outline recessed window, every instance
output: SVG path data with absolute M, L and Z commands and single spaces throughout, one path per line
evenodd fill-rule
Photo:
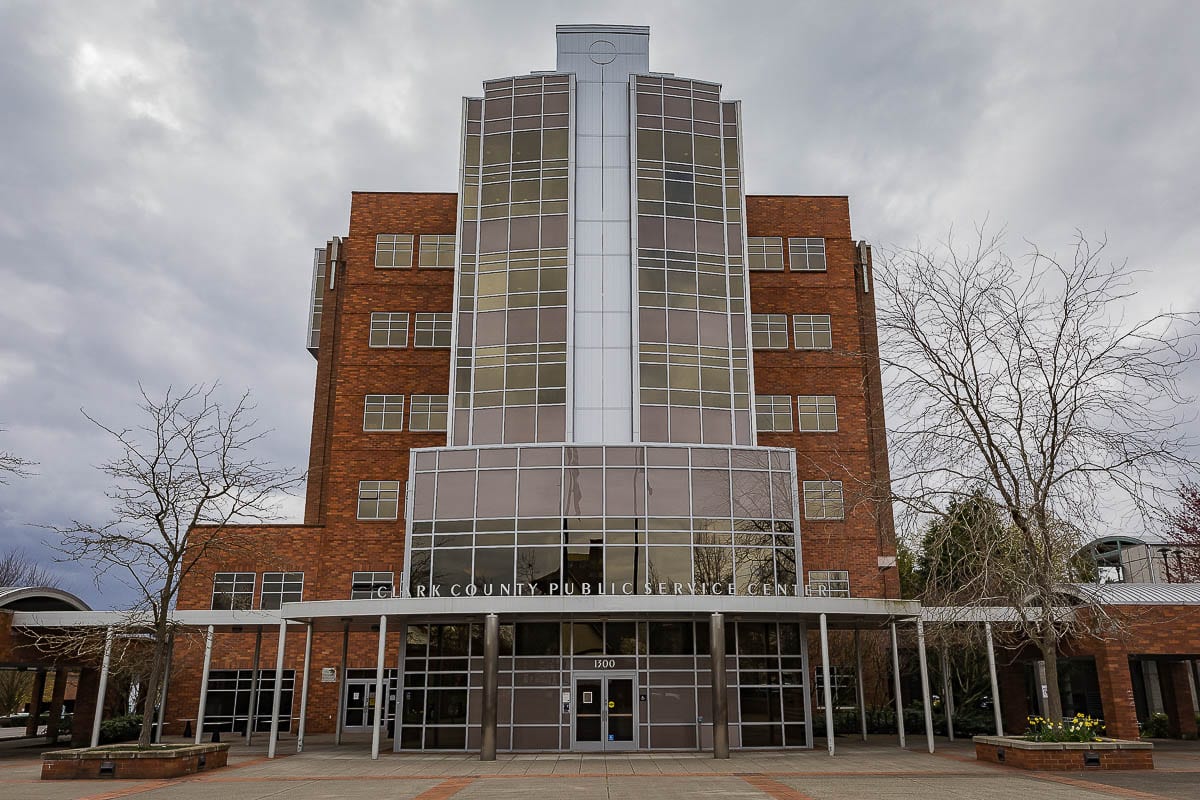
M 362 520 L 379 519 L 397 519 L 400 485 L 399 481 L 360 481 L 359 488 L 357 517 Z
M 837 421 L 836 396 L 800 396 L 797 399 L 798 427 L 801 432 L 837 432 Z
M 414 327 L 414 346 L 418 348 L 447 348 L 451 347 L 453 313 L 435 313 L 419 312 L 415 314 Z
M 378 234 L 376 240 L 375 267 L 380 268 L 408 268 L 412 267 L 413 245 L 413 234 Z
M 787 349 L 787 316 L 783 314 L 751 314 L 752 345 L 754 349 Z
M 804 515 L 806 519 L 815 520 L 840 520 L 844 518 L 844 509 L 842 481 L 803 481 L 803 499 Z
M 402 431 L 404 408 L 404 395 L 365 395 L 364 410 L 363 431 Z
M 832 349 L 831 321 L 830 315 L 819 315 L 799 314 L 793 316 L 793 320 L 795 343 L 797 349 Z
M 782 237 L 753 237 L 747 237 L 748 269 L 753 270 L 780 271 L 784 270 L 783 247 Z
M 251 609 L 256 576 L 255 572 L 221 572 L 214 574 L 212 602 L 211 608 L 215 610 L 242 610 Z
M 275 610 L 280 609 L 283 603 L 298 602 L 302 600 L 304 576 L 304 572 L 265 572 L 263 575 L 260 605 L 261 609 Z
M 448 395 L 412 395 L 410 406 L 410 431 L 446 431 L 447 427 L 448 401 Z
M 826 271 L 825 238 L 788 238 L 790 267 L 792 271 Z
M 421 235 L 419 241 L 419 265 L 423 268 L 453 268 L 455 259 L 455 235 Z
M 372 312 L 371 317 L 370 340 L 370 347 L 377 348 L 403 348 L 407 347 L 409 316 L 407 312 Z
M 394 593 L 394 572 L 353 572 L 350 599 L 375 599 L 392 597 Z
M 789 432 L 793 430 L 791 396 L 787 395 L 755 395 L 756 424 L 759 432 Z

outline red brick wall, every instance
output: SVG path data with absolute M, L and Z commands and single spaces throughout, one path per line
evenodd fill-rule
M 848 200 L 842 197 L 747 196 L 747 236 L 780 236 L 784 238 L 786 272 L 750 271 L 751 312 L 787 314 L 789 350 L 755 350 L 754 355 L 754 387 L 757 394 L 830 395 L 837 397 L 838 433 L 760 433 L 759 445 L 796 448 L 799 480 L 842 480 L 847 518 L 842 521 L 801 521 L 804 569 L 848 569 L 853 596 L 898 597 L 897 571 L 893 568 L 880 570 L 878 557 L 896 555 L 890 506 L 877 501 L 888 479 L 872 294 L 864 291 L 855 242 L 851 235 Z M 833 350 L 796 350 L 791 321 L 792 314 L 830 314 Z M 791 272 L 786 243 L 788 237 L 825 237 L 827 268 L 826 272 Z

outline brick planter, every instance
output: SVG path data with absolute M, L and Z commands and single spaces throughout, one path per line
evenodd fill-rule
M 229 744 L 209 744 L 159 747 L 153 746 L 146 750 L 137 750 L 136 746 L 118 745 L 93 748 L 79 748 L 42 753 L 42 780 L 115 778 L 120 779 L 161 779 L 178 777 L 223 767 L 227 764 Z
M 1109 739 L 1098 742 L 1034 742 L 1014 737 L 974 736 L 976 759 L 1016 768 L 1041 771 L 1069 771 L 1153 769 L 1153 744 L 1149 742 Z

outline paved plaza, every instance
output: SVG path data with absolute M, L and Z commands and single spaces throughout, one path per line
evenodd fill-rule
M 614 755 L 549 754 L 500 755 L 496 762 L 482 763 L 469 754 L 383 754 L 377 762 L 369 759 L 369 741 L 353 740 L 337 748 L 325 737 L 312 737 L 304 754 L 294 755 L 294 741 L 282 742 L 281 758 L 267 760 L 263 744 L 234 744 L 228 768 L 207 774 L 164 781 L 40 781 L 37 750 L 0 752 L 0 798 L 7 800 L 114 800 L 129 797 L 148 800 L 210 798 L 229 800 L 345 798 L 349 800 L 472 800 L 483 798 L 601 800 L 664 800 L 687 797 L 792 800 L 850 798 L 960 798 L 964 800 L 1114 798 L 1193 800 L 1200 797 L 1200 743 L 1168 742 L 1157 747 L 1155 772 L 1031 773 L 976 763 L 970 743 L 940 741 L 935 755 L 914 749 L 901 750 L 889 739 L 873 737 L 869 744 L 840 738 L 836 757 L 823 752 L 736 752 L 729 761 L 716 761 L 706 754 L 689 753 Z

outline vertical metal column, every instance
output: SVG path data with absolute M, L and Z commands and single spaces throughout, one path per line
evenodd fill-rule
M 856 627 L 854 633 L 854 639 L 856 662 L 856 673 L 857 697 L 860 713 L 860 719 L 861 739 L 866 743 L 868 735 L 865 701 L 865 690 L 860 633 L 860 629 Z
M 167 649 L 167 658 L 161 682 L 159 704 L 156 719 L 156 728 L 154 741 L 160 742 L 162 737 L 164 723 L 166 703 L 168 694 L 168 688 L 173 658 L 174 637 L 171 633 Z
M 823 692 L 826 736 L 828 753 L 831 757 L 835 752 L 832 690 L 830 669 L 827 621 L 826 614 L 822 613 L 819 617 L 819 624 L 822 664 Z
M 205 651 L 202 670 L 200 693 L 197 715 L 194 744 L 200 744 L 202 736 L 208 691 L 213 642 L 214 632 L 214 625 L 209 625 L 206 632 L 205 643 Z
M 923 700 L 925 724 L 928 752 L 933 753 L 935 748 L 932 717 L 931 698 L 923 621 L 920 617 L 917 618 L 918 652 Z
M 713 741 L 714 759 L 729 759 L 728 707 L 724 615 L 718 611 L 711 614 L 710 629 L 711 684 L 713 713 Z
M 950 661 L 948 652 L 944 643 L 941 648 L 940 657 L 943 691 L 943 700 L 947 723 L 947 735 L 950 742 L 955 740 L 953 723 L 954 707 L 954 701 L 953 690 L 950 672 Z
M 902 749 L 906 747 L 906 741 L 901 682 L 901 675 L 899 661 L 898 640 L 896 623 L 894 621 L 890 624 L 894 688 L 894 694 L 899 745 Z
M 105 641 L 95 710 L 94 714 L 91 741 L 91 747 L 97 747 L 99 743 L 100 731 L 109 672 L 111 661 L 111 655 L 113 640 L 113 630 L 110 625 L 106 630 Z
M 386 690 L 384 678 L 384 661 L 386 648 L 387 618 L 384 614 L 379 619 L 375 705 L 373 720 L 372 743 L 372 760 L 378 760 L 380 750 L 381 726 L 382 719 L 386 711 Z
M 257 714 L 259 674 L 259 667 L 261 651 L 262 627 L 258 626 L 256 636 L 251 678 L 250 699 L 245 737 L 247 746 L 251 745 L 255 719 Z
M 346 675 L 349 635 L 349 623 L 345 623 L 343 631 L 343 644 L 340 665 L 337 712 L 335 731 L 335 745 L 340 745 L 342 741 L 344 714 L 344 706 L 347 687 Z
M 267 758 L 275 758 L 280 725 L 279 718 L 281 707 L 281 700 L 283 677 L 283 670 L 287 628 L 286 620 L 281 619 L 280 624 L 273 691 L 271 720 Z
M 306 627 L 306 637 L 303 666 L 300 708 L 298 720 L 296 751 L 298 753 L 303 752 L 306 718 L 312 647 L 313 628 L 311 620 Z
M 984 625 L 986 645 L 991 686 L 996 735 L 1003 736 L 1003 719 L 999 695 L 999 690 L 993 643 L 991 621 L 985 621 Z
M 481 761 L 496 761 L 497 733 L 499 634 L 498 615 L 490 612 L 485 618 L 484 633 L 484 650 L 483 689 L 481 719 Z

